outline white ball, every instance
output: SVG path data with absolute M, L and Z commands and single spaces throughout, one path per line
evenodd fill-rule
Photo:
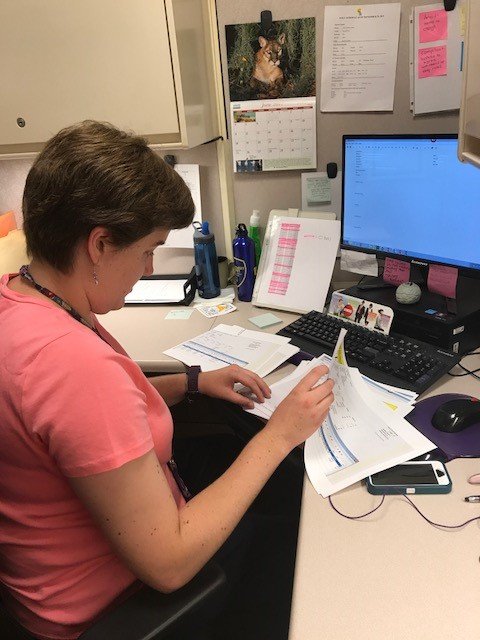
M 415 283 L 411 282 L 406 282 L 398 286 L 395 293 L 397 301 L 402 304 L 414 304 L 420 299 L 421 295 L 421 290 L 419 286 Z

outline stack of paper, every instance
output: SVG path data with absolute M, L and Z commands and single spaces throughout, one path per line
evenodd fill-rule
M 285 337 L 242 328 L 241 326 L 220 324 L 216 328 L 178 345 L 164 352 L 166 354 L 183 362 L 188 365 L 200 365 L 204 371 L 214 370 L 232 364 L 236 364 L 252 371 L 263 377 L 267 375 L 300 350 L 289 343 L 290 339 Z
M 251 412 L 268 419 L 278 405 L 311 368 L 320 364 L 329 364 L 329 377 L 335 380 L 334 394 L 335 398 L 328 415 L 323 424 L 305 443 L 305 464 L 308 475 L 315 489 L 322 495 L 326 497 L 368 476 L 432 450 L 436 447 L 403 418 L 412 410 L 416 396 L 413 392 L 381 384 L 362 376 L 358 370 L 347 366 L 342 342 L 347 331 L 342 330 L 332 359 L 324 355 L 312 361 L 301 363 L 294 373 L 272 386 L 272 397 L 263 404 L 257 404 Z
M 256 403 L 254 409 L 248 410 L 247 411 L 265 419 L 269 419 L 276 408 L 280 403 L 296 385 L 313 368 L 320 365 L 331 366 L 332 357 L 323 353 L 320 357 L 307 361 L 302 361 L 298 366 L 293 373 L 287 376 L 278 382 L 271 385 L 271 398 L 267 400 L 262 404 Z M 404 417 L 413 410 L 415 401 L 418 396 L 415 392 L 377 382 L 362 374 L 360 374 L 362 378 L 369 388 L 386 407 L 398 416 Z M 319 383 L 323 382 L 325 377 Z

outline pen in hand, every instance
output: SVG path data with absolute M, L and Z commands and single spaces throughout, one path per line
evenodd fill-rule
M 480 503 L 480 495 L 473 495 L 471 496 L 466 496 L 464 499 L 465 502 L 474 503 Z

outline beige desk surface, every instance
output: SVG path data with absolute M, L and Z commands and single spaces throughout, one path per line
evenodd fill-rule
M 190 307 L 144 306 L 128 306 L 99 317 L 100 322 L 120 343 L 127 352 L 141 367 L 144 371 L 169 373 L 184 371 L 184 364 L 164 354 L 163 351 L 193 337 L 209 330 L 219 324 L 235 324 L 255 330 L 260 330 L 253 324 L 248 322 L 248 318 L 262 314 L 270 310 L 254 307 L 249 303 L 235 301 L 236 311 L 214 319 L 207 318 L 195 308 L 189 320 L 164 320 L 170 310 L 186 309 Z M 278 324 L 262 330 L 275 333 L 283 326 L 293 321 L 299 315 L 274 310 L 275 315 L 283 320 L 283 324 Z
M 306 477 L 304 487 L 289 640 L 480 640 L 480 526 L 477 521 L 460 530 L 445 531 L 434 529 L 401 497 L 388 496 L 380 510 L 364 521 L 349 521 L 333 511 L 328 502 L 316 493 Z M 237 303 L 238 311 L 211 321 L 195 310 L 189 320 L 163 321 L 170 308 L 160 307 L 128 307 L 99 319 L 144 369 L 150 371 L 181 371 L 184 365 L 162 354 L 163 350 L 223 322 L 256 328 L 247 319 L 265 312 L 246 303 Z M 424 513 L 434 521 L 455 525 L 480 514 L 480 504 L 465 504 L 463 497 L 480 492 L 465 481 L 470 474 L 480 472 L 480 460 L 458 460 L 448 464 L 454 490 L 448 495 L 416 496 L 412 499 Z M 357 484 L 333 496 L 334 504 L 345 513 L 353 515 L 370 511 L 381 499 L 369 494 L 361 483 Z M 480 382 L 470 378 L 445 378 L 425 395 L 447 392 L 460 392 L 480 396 Z M 274 332 L 294 319 L 296 315 L 274 311 L 285 322 L 265 330 Z M 469 367 L 480 366 L 480 357 L 471 357 Z M 279 378 L 279 372 L 268 378 Z
M 377 512 L 363 521 L 348 520 L 335 513 L 327 500 L 318 495 L 306 477 L 303 496 L 289 640 L 479 640 L 480 633 L 480 520 L 458 530 L 438 530 L 430 525 L 401 497 L 387 496 L 383 505 Z M 453 485 L 452 493 L 446 495 L 414 496 L 413 501 L 431 520 L 448 524 L 457 524 L 480 514 L 480 505 L 464 503 L 463 497 L 480 493 L 480 488 L 467 483 L 467 476 L 480 472 L 480 459 L 451 461 L 447 466 Z M 369 494 L 362 484 L 357 484 L 332 496 L 333 503 L 343 513 L 354 515 L 367 512 L 379 503 L 380 498 Z M 424 396 L 448 392 L 469 393 L 480 398 L 480 382 L 470 377 L 460 378 L 446 377 Z M 468 358 L 470 366 L 480 366 L 480 356 Z

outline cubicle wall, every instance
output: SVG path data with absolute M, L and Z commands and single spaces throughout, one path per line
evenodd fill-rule
M 341 163 L 341 141 L 343 133 L 446 133 L 458 131 L 458 112 L 445 113 L 413 117 L 410 107 L 409 70 L 409 15 L 412 7 L 431 3 L 427 0 L 401 0 L 401 27 L 395 92 L 394 111 L 387 113 L 321 113 L 317 104 L 317 170 L 324 171 L 327 161 Z M 227 112 L 229 107 L 225 25 L 260 21 L 260 11 L 270 9 L 274 20 L 312 17 L 316 18 L 316 44 L 317 98 L 319 94 L 321 72 L 323 21 L 325 5 L 362 5 L 376 3 L 361 0 L 356 2 L 349 0 L 277 0 L 266 4 L 256 0 L 243 0 L 237 3 L 230 0 L 216 0 Z M 282 209 L 301 206 L 301 182 L 300 171 L 284 171 L 250 174 L 234 174 L 235 215 L 238 222 L 248 222 L 252 208 L 259 209 L 264 224 L 271 209 Z M 217 236 L 217 248 L 220 255 L 225 252 L 217 159 L 214 143 L 184 151 L 173 151 L 179 163 L 199 163 L 202 188 L 202 207 L 205 218 L 210 220 Z M 31 164 L 29 160 L 0 160 L 0 212 L 14 208 L 19 224 L 21 223 L 21 195 L 26 174 Z M 192 264 L 192 251 L 169 251 L 167 271 L 180 271 Z M 396 0 L 382 0 L 388 4 Z M 159 263 L 156 270 L 163 270 Z
M 413 117 L 410 108 L 409 57 L 409 18 L 412 7 L 431 4 L 430 0 L 401 0 L 401 23 L 394 106 L 394 112 L 372 113 L 321 113 L 317 99 L 317 171 L 325 171 L 326 163 L 333 162 L 341 163 L 341 142 L 343 134 L 394 133 L 456 133 L 458 129 L 458 111 L 453 112 Z M 397 0 L 366 1 L 340 0 L 277 0 L 265 3 L 258 0 L 243 0 L 239 3 L 228 0 L 217 0 L 217 5 L 227 109 L 229 106 L 225 25 L 260 21 L 261 10 L 271 10 L 273 20 L 316 17 L 316 46 L 317 98 L 319 94 L 321 74 L 323 23 L 325 5 L 357 5 L 391 3 Z M 255 174 L 234 174 L 234 190 L 237 221 L 247 222 L 252 208 L 260 209 L 265 221 L 271 209 L 281 209 L 301 206 L 301 183 L 299 170 Z

